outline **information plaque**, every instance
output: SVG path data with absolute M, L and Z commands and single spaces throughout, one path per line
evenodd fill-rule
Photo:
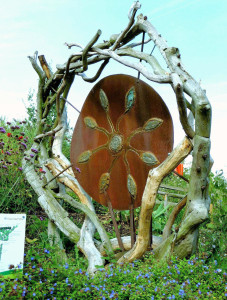
M 26 214 L 0 214 L 0 275 L 13 275 L 13 274 L 23 270 L 24 254 L 25 231 L 26 219 Z

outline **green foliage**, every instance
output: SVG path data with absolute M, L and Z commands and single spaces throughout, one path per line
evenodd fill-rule
M 0 205 L 2 213 L 6 213 L 24 212 L 28 213 L 35 210 L 37 206 L 36 201 L 36 196 L 33 190 L 26 181 L 23 174 L 21 164 L 22 157 L 24 156 L 24 151 L 31 145 L 34 131 L 27 120 L 7 122 L 1 118 L 0 123 L 0 197 Z
M 207 260 L 213 261 L 217 260 L 219 264 L 223 265 L 227 265 L 224 258 L 227 253 L 227 240 L 226 236 L 227 228 L 227 220 L 226 216 L 227 208 L 227 179 L 223 176 L 222 171 L 214 173 L 210 173 L 210 181 L 209 192 L 211 200 L 210 218 L 208 222 L 202 226 L 201 230 L 201 234 L 199 247 L 201 252 L 203 251 L 206 256 L 207 256 Z

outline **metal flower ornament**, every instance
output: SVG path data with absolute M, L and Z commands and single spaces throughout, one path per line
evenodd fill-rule
M 141 204 L 143 191 L 145 186 L 149 170 L 162 163 L 171 151 L 173 143 L 173 129 L 172 120 L 167 107 L 162 99 L 154 89 L 143 81 L 131 76 L 123 74 L 116 74 L 104 78 L 97 83 L 90 91 L 85 101 L 75 127 L 72 139 L 70 156 L 74 173 L 84 190 L 96 201 L 105 206 L 110 202 L 114 209 L 121 210 L 128 210 L 132 206 L 137 209 Z M 76 170 L 77 166 L 81 171 L 80 175 Z
M 94 149 L 85 151 L 80 154 L 77 160 L 78 164 L 88 163 L 93 154 L 106 148 L 112 157 L 112 161 L 106 172 L 102 174 L 99 180 L 99 193 L 102 194 L 107 191 L 110 183 L 110 178 L 111 172 L 117 160 L 122 156 L 127 172 L 127 188 L 129 193 L 133 200 L 135 200 L 137 193 L 137 185 L 130 171 L 130 165 L 127 158 L 128 152 L 131 152 L 138 156 L 143 162 L 149 166 L 153 166 L 159 163 L 158 159 L 152 152 L 139 150 L 133 147 L 130 143 L 134 136 L 146 132 L 151 132 L 163 124 L 163 120 L 159 118 L 151 118 L 146 121 L 143 126 L 133 130 L 126 139 L 120 129 L 120 123 L 124 117 L 134 106 L 136 99 L 136 93 L 133 85 L 126 94 L 125 97 L 125 108 L 124 113 L 119 116 L 115 126 L 112 121 L 109 112 L 109 101 L 107 96 L 103 89 L 100 89 L 99 95 L 100 105 L 106 115 L 107 121 L 111 129 L 110 132 L 106 129 L 99 126 L 96 120 L 90 116 L 85 116 L 84 121 L 85 125 L 90 129 L 99 131 L 105 134 L 107 138 L 107 142 L 104 144 Z

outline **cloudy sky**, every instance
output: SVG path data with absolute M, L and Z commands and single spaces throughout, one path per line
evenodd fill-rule
M 0 3 L 0 69 L 1 115 L 9 120 L 13 118 L 21 119 L 26 116 L 25 104 L 29 90 L 37 90 L 37 76 L 31 66 L 27 56 L 32 55 L 37 50 L 44 55 L 54 71 L 56 64 L 63 64 L 69 56 L 75 49 L 69 50 L 64 46 L 65 42 L 71 43 L 75 42 L 85 45 L 100 28 L 103 32 L 100 41 L 108 39 L 114 33 L 118 33 L 124 29 L 128 22 L 127 14 L 133 0 L 117 0 L 113 1 L 98 0 L 8 0 Z M 169 46 L 174 46 L 180 49 L 182 60 L 186 69 L 197 81 L 201 82 L 201 86 L 206 90 L 213 109 L 212 132 L 212 146 L 211 153 L 215 161 L 213 171 L 223 169 L 227 177 L 226 143 L 226 133 L 227 91 L 227 63 L 226 52 L 227 40 L 226 36 L 227 22 L 227 0 L 141 0 L 142 7 L 139 12 L 147 16 L 149 20 L 157 29 L 167 41 Z M 175 98 L 171 88 L 150 83 L 162 97 L 171 112 L 175 127 L 175 141 L 176 145 L 184 136 L 180 127 Z M 79 109 L 93 85 L 84 82 L 77 77 L 68 99 Z M 102 77 L 117 73 L 123 73 L 137 76 L 136 72 L 114 63 L 110 63 L 103 73 Z M 73 127 L 78 116 L 77 112 L 69 107 L 68 111 L 71 124 Z M 93 66 L 86 75 L 91 76 L 95 73 L 97 67 Z M 146 45 L 145 52 L 151 52 L 150 45 Z M 158 55 L 157 48 L 153 55 Z

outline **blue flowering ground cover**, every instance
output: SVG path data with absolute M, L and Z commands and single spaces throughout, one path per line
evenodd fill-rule
M 89 275 L 86 271 L 86 264 L 80 267 L 75 259 L 69 259 L 68 263 L 58 264 L 57 251 L 53 248 L 38 249 L 35 246 L 34 249 L 30 249 L 25 257 L 24 274 L 12 279 L 7 279 L 0 276 L 0 299 L 224 299 L 227 297 L 226 272 L 218 266 L 216 261 L 206 264 L 204 259 L 194 257 L 189 260 L 179 260 L 175 258 L 166 263 L 155 262 L 152 252 L 148 253 L 144 259 L 133 263 L 121 265 L 109 264 L 104 268 L 100 268 L 98 272 L 94 275 Z

